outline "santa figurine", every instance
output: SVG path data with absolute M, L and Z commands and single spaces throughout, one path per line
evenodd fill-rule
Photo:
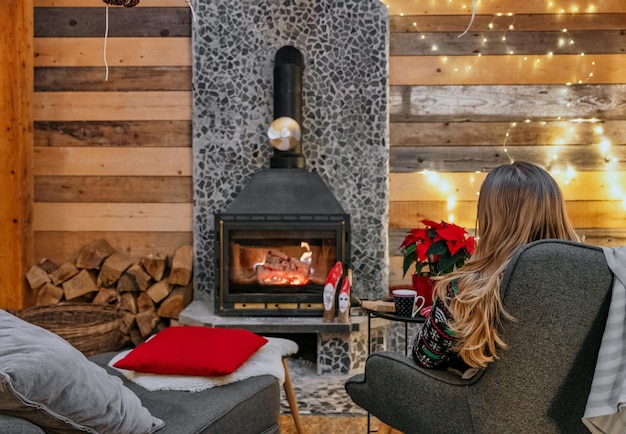
M 337 262 L 330 271 L 327 276 L 323 292 L 324 313 L 323 318 L 323 322 L 333 322 L 335 314 L 335 296 L 339 282 L 343 273 L 342 262 Z
M 339 307 L 338 312 L 338 323 L 349 323 L 350 295 L 351 286 L 352 280 L 351 270 L 348 270 L 347 276 L 343 279 L 339 293 L 338 300 Z

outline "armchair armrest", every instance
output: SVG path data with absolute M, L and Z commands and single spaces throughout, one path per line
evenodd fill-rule
M 467 387 L 477 381 L 483 373 L 479 373 L 470 379 L 464 380 L 457 375 L 444 370 L 423 368 L 417 365 L 412 358 L 397 353 L 387 352 L 379 352 L 369 356 L 366 362 L 364 373 L 348 379 L 345 385 L 346 390 L 354 402 L 385 423 L 404 432 L 427 432 L 432 433 L 473 432 L 472 419 L 467 398 Z

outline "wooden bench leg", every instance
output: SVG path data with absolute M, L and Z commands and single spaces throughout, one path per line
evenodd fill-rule
M 391 434 L 392 432 L 392 427 L 388 425 L 383 422 L 380 422 L 377 434 Z
M 289 404 L 290 409 L 296 428 L 298 434 L 304 434 L 304 430 L 301 421 L 298 407 L 295 395 L 291 381 L 285 357 L 282 361 L 284 367 L 285 377 L 284 385 L 283 385 L 287 400 Z

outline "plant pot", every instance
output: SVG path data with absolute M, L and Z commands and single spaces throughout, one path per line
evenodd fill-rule
M 432 306 L 433 298 L 433 282 L 429 276 L 423 276 L 416 274 L 412 274 L 412 286 L 414 290 L 418 292 L 418 296 L 423 296 L 425 300 L 424 307 Z

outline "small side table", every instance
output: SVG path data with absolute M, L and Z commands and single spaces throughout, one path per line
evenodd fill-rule
M 391 321 L 404 323 L 404 332 L 405 336 L 404 353 L 408 357 L 408 323 L 424 323 L 426 318 L 418 314 L 414 317 L 407 317 L 399 316 L 394 313 L 388 312 L 381 312 L 361 307 L 367 313 L 368 317 L 367 339 L 368 341 L 368 355 L 371 354 L 371 318 L 376 317 L 383 318 Z M 370 414 L 368 411 L 367 418 L 367 433 L 371 433 L 371 427 Z M 378 433 L 387 432 L 391 431 L 383 431 L 391 428 L 381 422 L 382 426 Z
M 368 356 L 371 352 L 371 344 L 370 340 L 371 326 L 371 317 L 377 317 L 387 319 L 391 321 L 400 322 L 404 322 L 405 340 L 405 355 L 408 355 L 408 323 L 424 323 L 426 318 L 418 314 L 414 317 L 407 317 L 399 316 L 394 313 L 388 312 L 381 312 L 368 309 L 362 308 L 368 315 Z

